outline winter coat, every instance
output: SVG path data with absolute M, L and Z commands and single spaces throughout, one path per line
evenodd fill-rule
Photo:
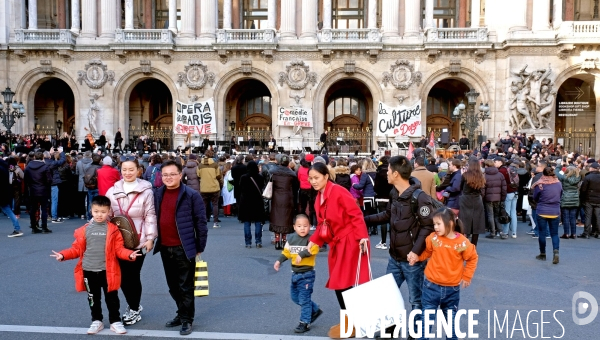
M 593 204 L 600 204 L 600 172 L 596 171 L 589 171 L 585 176 L 582 183 L 580 190 L 581 195 L 580 199 L 582 203 Z
M 52 176 L 45 162 L 41 160 L 34 160 L 29 162 L 25 170 L 25 177 L 24 179 L 26 188 L 28 188 L 30 196 L 41 197 L 50 197 L 50 185 L 52 181 Z
M 138 179 L 136 188 L 127 195 L 124 190 L 124 180 L 119 180 L 106 192 L 106 196 L 111 200 L 111 207 L 113 215 L 121 215 L 122 213 L 119 207 L 119 202 L 124 214 L 126 212 L 135 196 L 139 195 L 127 213 L 133 221 L 140 236 L 140 244 L 138 249 L 142 248 L 143 244 L 148 240 L 155 240 L 158 234 L 157 229 L 157 220 L 154 202 L 154 196 L 151 184 L 147 181 Z
M 262 189 L 264 186 L 264 178 L 259 174 L 249 175 L 251 174 L 244 174 L 241 178 L 239 187 L 234 190 L 241 190 L 240 199 L 238 202 L 238 219 L 242 222 L 265 222 L 266 218 L 264 203 L 262 195 Z
M 382 164 L 377 167 L 376 175 L 375 180 L 375 187 L 374 189 L 376 194 L 376 198 L 385 199 L 389 199 L 390 193 L 393 188 L 393 185 L 389 183 L 387 178 L 388 164 Z
M 156 164 L 154 165 L 149 165 L 146 169 L 146 170 L 142 176 L 142 180 L 143 179 L 150 182 L 152 174 L 152 173 L 154 170 L 154 168 L 157 168 L 157 171 L 161 171 L 162 165 L 163 164 Z M 154 183 L 150 183 L 153 185 L 154 185 Z
M 447 207 L 453 209 L 459 209 L 459 197 L 461 193 L 461 182 L 462 176 L 459 169 L 452 173 L 448 173 L 444 178 L 444 182 L 435 190 L 439 191 L 443 190 L 451 195 L 447 198 L 446 205 Z
M 533 187 L 531 187 L 528 194 L 528 201 L 530 205 L 532 210 L 538 209 L 537 208 L 537 203 L 534 201 L 533 196 L 533 191 L 534 193 Z M 535 173 L 531 181 L 531 185 L 532 185 L 540 179 L 543 174 L 542 172 L 537 172 L 539 173 Z
M 479 190 L 477 190 L 468 185 L 464 177 L 461 177 L 461 184 L 462 192 L 459 198 L 459 217 L 463 223 L 464 230 L 462 230 L 462 234 L 485 234 L 485 210 L 483 202 L 483 196 L 485 191 L 485 187 Z
M 115 224 L 108 222 L 105 251 L 106 261 L 106 276 L 109 292 L 119 290 L 121 283 L 121 274 L 120 265 L 118 259 L 132 261 L 129 256 L 134 252 L 124 248 L 122 235 L 118 228 Z M 84 279 L 82 262 L 84 253 L 86 249 L 86 241 L 85 232 L 88 224 L 74 230 L 74 236 L 75 240 L 70 248 L 58 252 L 64 256 L 63 261 L 79 258 L 74 270 L 75 286 L 77 292 L 81 292 L 86 291 Z
M 417 209 L 417 214 L 414 213 L 410 204 L 414 191 L 421 188 L 421 184 L 414 176 L 409 179 L 410 187 L 400 194 L 394 186 L 390 194 L 390 200 L 387 205 L 386 210 L 377 214 L 366 216 L 364 221 L 369 225 L 378 225 L 390 223 L 390 235 L 389 252 L 391 257 L 397 261 L 407 262 L 407 256 L 411 251 L 419 256 L 425 249 L 425 238 L 434 231 L 432 216 L 434 209 L 432 202 L 432 198 L 428 195 L 423 193 L 418 196 Z
M 188 259 L 193 259 L 197 253 L 201 253 L 205 250 L 207 239 L 207 221 L 205 207 L 200 193 L 188 187 L 184 184 L 181 185 L 176 205 L 176 225 L 183 248 Z M 166 188 L 166 186 L 162 186 L 154 191 L 154 206 L 159 208 L 163 199 Z M 158 227 L 158 240 L 154 249 L 154 254 L 160 251 L 161 246 L 160 237 L 160 224 Z M 160 222 L 160 207 L 156 212 L 156 220 Z
M 221 183 L 223 183 L 222 176 L 217 163 L 211 158 L 202 158 L 199 163 L 196 173 L 200 181 L 200 193 L 211 193 L 220 192 L 221 188 Z
M 118 170 L 112 167 L 113 166 L 104 165 L 99 169 L 97 171 L 98 193 L 100 195 L 106 195 L 107 191 L 117 182 L 122 178 Z
M 560 202 L 562 194 L 562 186 L 560 182 L 555 182 L 557 183 L 543 185 L 543 191 L 540 187 L 540 185 L 534 186 L 534 200 L 537 204 L 537 208 L 536 211 L 538 215 L 551 215 L 560 216 Z
M 498 169 L 499 171 L 504 177 L 507 184 L 507 194 L 514 193 L 519 189 L 511 187 L 510 182 L 509 171 L 507 167 L 503 166 Z
M 359 199 L 363 197 L 363 195 L 362 190 L 359 190 L 354 188 L 354 184 L 358 184 L 360 181 L 360 176 L 358 176 L 355 174 L 351 174 L 350 177 L 352 185 L 351 189 L 350 187 L 350 192 L 352 196 L 356 199 Z
M 54 159 L 53 155 L 49 160 L 48 158 L 44 159 L 44 161 L 48 167 L 48 169 L 51 175 L 52 180 L 51 182 L 51 186 L 54 186 L 59 184 L 62 183 L 58 169 L 61 166 L 66 162 L 66 157 L 64 153 L 65 152 L 61 152 L 58 160 Z
M 295 212 L 295 205 L 297 201 L 297 196 L 299 188 L 299 182 L 295 173 L 290 168 L 279 165 L 270 170 L 272 181 L 272 193 L 269 230 L 276 233 L 281 233 L 288 234 L 293 232 L 293 219 Z
M 429 171 L 423 166 L 418 166 L 412 171 L 411 176 L 416 178 L 421 182 L 421 186 L 423 191 L 433 198 L 436 198 L 436 187 L 435 178 L 434 174 Z
M 0 158 L 0 206 L 6 206 L 10 205 L 13 199 L 13 191 L 11 186 L 9 183 L 9 167 L 7 162 Z
M 507 185 L 504 176 L 500 173 L 496 167 L 486 167 L 484 177 L 485 175 L 486 184 L 483 193 L 484 202 L 504 202 L 506 197 L 507 191 Z
M 298 179 L 300 183 L 300 188 L 308 190 L 312 188 L 312 186 L 309 182 L 308 180 L 308 176 L 309 168 L 304 167 L 300 165 L 297 173 Z
M 351 169 L 346 166 L 337 166 L 333 168 L 333 169 L 336 175 L 335 182 L 348 190 L 350 190 L 351 186 L 350 174 L 350 170 Z
M 261 165 L 261 169 L 260 174 L 264 177 L 262 178 L 266 181 L 270 178 L 269 171 L 271 169 L 277 166 L 278 165 L 274 162 L 270 162 Z M 245 171 L 242 175 L 246 173 Z M 298 169 L 298 167 L 295 168 Z
M 197 162 L 193 160 L 189 160 L 186 164 L 187 165 L 183 168 L 183 172 L 186 185 L 195 190 L 199 192 L 200 192 L 200 180 L 198 177 L 197 172 L 198 164 Z
M 368 239 L 367 229 L 361 211 L 347 189 L 328 181 L 324 190 L 318 193 L 314 204 L 318 223 L 317 230 L 311 235 L 310 240 L 321 247 L 327 242 L 330 248 L 328 258 L 329 277 L 326 287 L 333 290 L 351 287 L 355 285 L 360 248 L 359 243 L 361 239 Z M 364 283 L 369 281 L 369 255 L 362 256 L 358 283 Z M 333 238 L 321 238 L 320 231 L 324 220 L 327 220 Z M 323 203 L 320 202 L 323 195 Z
M 561 208 L 577 208 L 580 206 L 579 197 L 579 184 L 581 180 L 581 176 L 575 176 L 567 177 L 559 172 L 556 173 L 556 174 L 562 185 L 563 192 L 561 198 L 560 202 Z
M 235 190 L 235 188 L 239 187 L 241 176 L 247 173 L 247 166 L 244 164 L 235 164 L 231 169 L 233 181 L 234 189 L 234 196 L 238 201 L 240 193 L 240 190 Z
M 376 176 L 376 172 L 374 171 L 370 171 L 372 172 L 363 172 L 361 175 L 359 184 L 354 184 L 353 186 L 354 188 L 359 190 L 363 190 L 363 196 L 366 197 L 375 197 L 376 194 L 374 188 L 374 181 Z
M 92 164 L 92 160 L 93 159 L 85 157 L 78 161 L 77 160 L 76 169 L 76 173 L 78 176 L 78 191 L 87 191 L 87 189 L 84 184 L 85 168 L 91 164 Z

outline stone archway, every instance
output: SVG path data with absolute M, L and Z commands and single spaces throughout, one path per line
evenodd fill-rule
M 458 141 L 460 137 L 461 133 L 466 133 L 466 131 L 461 131 L 460 121 L 453 121 L 453 110 L 459 105 L 461 101 L 466 104 L 467 102 L 465 95 L 469 90 L 469 85 L 460 79 L 453 79 L 447 78 L 435 83 L 423 101 L 423 112 L 426 116 L 427 138 L 432 130 L 437 140 L 440 140 L 444 146 L 454 138 Z M 448 132 L 447 136 L 441 132 Z
M 55 138 L 59 139 L 63 132 L 71 133 L 74 126 L 71 124 L 75 123 L 75 101 L 74 96 L 67 83 L 58 78 L 50 78 L 41 83 L 35 92 L 34 97 L 34 105 L 30 115 L 33 115 L 37 125 L 35 130 L 36 134 L 51 135 Z

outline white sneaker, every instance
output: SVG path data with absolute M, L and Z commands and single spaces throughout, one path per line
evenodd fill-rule
M 213 228 L 220 228 L 221 227 L 216 221 L 213 226 Z
M 142 319 L 140 314 L 143 309 L 144 308 L 140 305 L 139 304 L 139 308 L 137 311 L 133 310 L 128 307 L 127 306 L 127 311 L 123 316 L 122 320 L 125 325 L 132 325 L 138 322 Z
M 512 234 L 512 238 L 515 239 L 517 238 L 517 235 L 516 234 Z
M 116 323 L 112 323 L 109 329 L 117 334 L 126 334 L 127 332 L 122 322 L 114 322 Z
M 87 334 L 96 334 L 102 330 L 103 328 L 104 330 L 104 325 L 102 321 L 101 321 L 95 320 L 97 321 L 93 321 L 93 322 L 87 331 Z
M 316 226 L 310 226 L 310 231 L 315 231 L 316 230 Z
M 375 247 L 375 248 L 385 250 L 389 248 L 387 246 L 386 243 L 379 242 Z

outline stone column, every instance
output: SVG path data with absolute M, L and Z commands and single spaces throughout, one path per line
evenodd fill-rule
M 420 0 L 405 0 L 405 30 L 404 37 L 418 37 L 420 32 Z
M 37 13 L 37 0 L 30 0 L 28 9 L 29 13 L 29 24 L 28 29 L 33 30 L 38 29 L 37 20 L 38 22 Z
M 182 23 L 180 35 L 181 38 L 195 38 L 195 0 L 181 0 L 181 17 Z M 201 19 L 203 23 L 206 19 L 203 11 Z M 202 4 L 206 3 L 210 3 L 213 1 L 203 1 Z M 211 14 L 210 16 L 215 16 Z
M 168 5 L 168 16 L 169 18 L 168 29 L 175 33 L 177 33 L 177 0 L 169 0 Z
M 205 1 L 201 1 L 201 31 L 199 35 L 200 39 L 208 43 L 212 43 L 216 38 L 216 13 L 218 8 L 215 1 L 211 0 Z
M 96 0 L 82 0 L 82 26 L 81 37 L 85 38 L 89 38 L 93 39 L 97 37 L 97 16 L 98 16 L 96 4 L 97 4 Z
M 558 29 L 560 26 L 562 22 L 563 12 L 563 0 L 554 0 L 553 3 L 553 21 L 552 25 L 554 29 Z
M 268 23 L 267 28 L 272 29 L 276 29 L 277 11 L 277 0 L 269 0 L 268 3 Z
M 296 18 L 296 0 L 287 0 L 281 2 L 281 17 L 280 38 L 282 41 L 289 40 L 297 40 L 295 20 Z
M 223 29 L 232 29 L 232 0 L 224 0 L 223 9 Z
M 332 27 L 332 0 L 323 0 L 323 29 L 331 29 Z
M 512 0 L 508 1 L 505 1 L 505 6 L 506 11 L 505 13 L 509 14 L 509 18 L 511 18 L 511 23 L 509 27 L 509 31 L 521 31 L 528 30 L 527 23 L 527 1 L 519 0 Z
M 368 0 L 368 24 L 367 28 L 370 29 L 376 29 L 377 27 L 377 0 Z
M 549 1 L 541 0 L 533 0 L 533 7 L 532 30 L 535 31 L 544 31 L 549 30 L 549 24 L 550 18 L 549 14 L 550 10 L 550 5 Z
M 125 0 L 125 29 L 132 29 L 134 28 L 133 21 L 133 16 L 134 18 L 133 11 L 134 13 L 133 6 L 133 0 Z
M 481 4 L 480 0 L 472 0 L 471 5 L 471 28 L 475 28 L 479 27 L 480 20 Z
M 382 39 L 384 43 L 397 40 L 399 37 L 398 27 L 399 25 L 399 1 L 395 0 L 383 0 L 382 7 L 384 9 L 382 15 L 382 28 L 383 30 Z
M 300 39 L 305 41 L 309 43 L 311 42 L 316 43 L 317 9 L 317 0 L 302 0 L 302 26 Z
M 80 34 L 80 0 L 71 0 L 71 18 L 72 24 L 71 31 L 76 34 Z
M 434 27 L 433 13 L 434 7 L 433 0 L 425 0 L 425 29 Z
M 112 0 L 101 0 L 101 21 L 102 25 L 100 37 L 110 39 L 114 38 L 117 21 L 116 15 L 117 11 L 117 6 L 116 1 Z

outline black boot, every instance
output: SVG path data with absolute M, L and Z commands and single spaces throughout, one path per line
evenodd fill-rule
M 52 230 L 48 229 L 47 225 L 46 227 L 42 227 L 42 232 L 45 233 L 52 233 Z
M 32 230 L 32 233 L 35 234 L 42 233 L 42 229 L 39 228 L 39 225 L 35 224 L 36 225 L 31 226 Z
M 553 262 L 551 263 L 555 264 L 558 264 L 559 262 L 559 251 L 558 249 L 554 249 L 553 254 Z
M 536 259 L 543 261 L 546 261 L 546 254 L 544 253 L 540 253 L 537 257 L 536 255 Z

